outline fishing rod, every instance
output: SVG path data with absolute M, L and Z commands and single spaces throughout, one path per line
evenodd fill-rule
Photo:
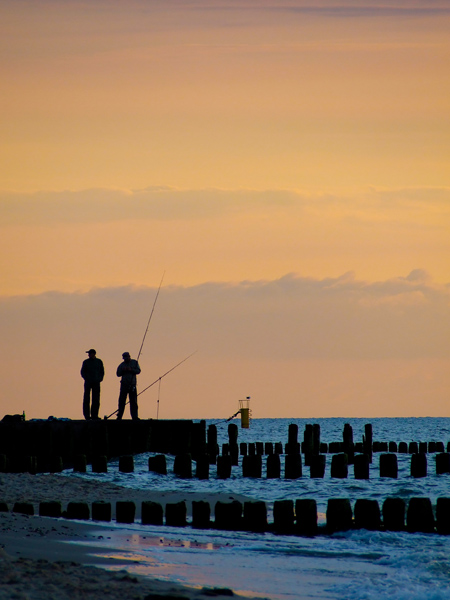
M 140 395 L 144 392 L 149 389 L 157 383 L 161 381 L 162 379 L 195 354 L 198 350 L 197 350 L 192 353 L 163 374 L 157 379 L 148 386 L 136 395 L 138 396 Z M 112 413 L 108 416 L 105 416 L 104 419 L 107 420 L 116 414 L 119 410 L 119 408 Z M 128 399 L 125 405 L 125 406 L 129 403 Z
M 195 354 L 199 350 L 196 350 L 173 367 L 167 371 L 161 376 L 148 386 L 138 393 L 138 397 L 140 395 L 147 390 L 157 383 L 163 378 L 179 366 L 186 361 Z
M 137 357 L 137 361 L 139 360 L 145 340 L 150 324 L 155 308 L 161 288 L 165 274 L 165 271 L 164 271 L 157 291 L 152 308 L 148 321 L 147 325 Z

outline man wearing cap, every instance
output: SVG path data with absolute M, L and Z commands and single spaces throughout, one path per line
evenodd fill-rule
M 83 414 L 86 420 L 99 418 L 98 416 L 100 404 L 100 384 L 103 380 L 104 376 L 104 366 L 102 360 L 96 357 L 96 349 L 91 349 L 87 351 L 88 358 L 82 362 L 81 375 L 84 380 Z M 92 393 L 92 406 L 91 403 L 91 391 Z
M 141 372 L 141 370 L 137 360 L 132 359 L 129 352 L 122 353 L 123 361 L 117 368 L 117 376 L 121 377 L 120 392 L 118 403 L 117 419 L 121 420 L 125 409 L 127 395 L 129 396 L 130 408 L 130 413 L 133 420 L 138 420 L 137 388 L 136 390 L 137 380 L 136 376 Z

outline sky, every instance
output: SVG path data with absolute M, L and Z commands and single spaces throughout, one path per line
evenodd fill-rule
M 87 350 L 93 346 L 105 364 L 100 415 L 116 411 L 119 384 L 115 371 L 125 350 L 137 357 L 152 308 L 153 312 L 141 356 L 138 391 L 157 382 L 138 398 L 141 418 L 228 418 L 238 409 L 238 400 L 249 396 L 253 417 L 345 417 L 450 416 L 450 11 L 446 0 L 148 0 L 0 0 L 0 354 L 8 367 L 0 400 L 0 415 L 25 412 L 27 418 L 82 417 L 83 383 L 79 372 Z M 187 360 L 158 382 L 158 378 L 188 356 Z

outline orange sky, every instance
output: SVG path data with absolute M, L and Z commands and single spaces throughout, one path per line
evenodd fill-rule
M 16 374 L 6 385 L 1 410 L 11 412 L 11 403 L 31 416 L 81 416 L 79 368 L 86 349 L 94 345 L 109 364 L 101 401 L 106 413 L 115 410 L 118 383 L 114 371 L 123 350 L 137 350 L 156 288 L 164 269 L 167 275 L 141 377 L 143 386 L 196 348 L 200 351 L 166 383 L 167 417 L 225 417 L 234 412 L 239 397 L 252 395 L 254 416 L 332 416 L 449 415 L 449 320 L 450 216 L 449 107 L 450 8 L 439 0 L 351 1 L 226 1 L 94 0 L 88 3 L 76 0 L 6 0 L 0 3 L 0 122 L 0 274 L 0 319 L 5 325 L 0 347 Z M 141 409 L 143 417 L 155 416 L 153 396 Z M 339 291 L 340 304 L 330 300 L 327 282 Z M 122 327 L 130 312 L 134 315 L 133 327 Z M 305 282 L 310 282 L 316 292 L 310 296 Z M 183 323 L 196 323 L 186 333 Z M 295 330 L 298 344 L 288 335 Z

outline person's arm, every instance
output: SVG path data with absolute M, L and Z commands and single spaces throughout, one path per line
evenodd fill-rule
M 83 361 L 81 370 L 80 371 L 81 376 L 84 380 L 85 378 L 85 362 Z
M 134 360 L 131 369 L 134 374 L 140 374 L 141 370 L 139 365 L 137 361 L 138 360 Z
M 99 359 L 100 361 L 100 381 L 103 381 L 105 372 L 103 363 L 101 359 Z
M 122 363 L 118 366 L 117 370 L 116 375 L 117 373 L 117 377 L 121 377 L 123 373 L 123 363 Z

